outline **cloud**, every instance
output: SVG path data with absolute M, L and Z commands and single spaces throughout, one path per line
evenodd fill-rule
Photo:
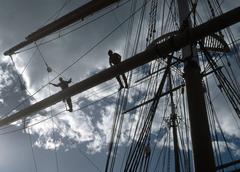
M 212 143 L 219 146 L 219 149 L 220 153 L 226 153 L 228 154 L 229 152 L 230 151 L 232 155 L 236 156 L 240 156 L 239 146 L 232 142 L 228 142 L 220 141 L 217 142 L 215 141 Z M 215 148 L 215 151 L 217 151 L 216 149 L 217 149 L 215 145 L 214 149 Z M 229 147 L 229 151 L 228 150 Z

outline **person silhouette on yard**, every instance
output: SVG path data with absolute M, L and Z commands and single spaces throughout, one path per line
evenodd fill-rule
M 63 90 L 65 89 L 68 88 L 68 84 L 72 82 L 72 81 L 71 77 L 68 81 L 63 80 L 63 79 L 61 76 L 59 79 L 60 82 L 57 84 L 49 83 L 52 85 L 56 87 L 61 87 L 62 91 Z M 73 111 L 72 106 L 72 102 L 70 97 L 66 98 L 68 99 L 62 100 L 65 102 L 66 101 L 68 105 L 69 109 L 68 111 L 72 112 Z
M 109 62 L 110 66 L 118 65 L 121 61 L 121 56 L 117 53 L 113 53 L 113 51 L 111 50 L 108 51 L 109 58 Z M 120 85 L 120 88 L 118 89 L 127 88 L 128 88 L 127 78 L 126 78 L 125 74 L 121 74 L 117 76 L 116 77 L 116 78 Z M 125 88 L 122 82 L 121 79 L 122 78 L 125 84 Z M 121 76 L 121 78 L 119 77 Z

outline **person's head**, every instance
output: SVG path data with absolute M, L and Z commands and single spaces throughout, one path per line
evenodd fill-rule
M 59 77 L 59 81 L 62 82 L 63 80 L 63 78 L 61 77 Z
M 111 50 L 110 51 L 109 49 L 108 54 L 110 57 L 113 53 L 113 51 Z

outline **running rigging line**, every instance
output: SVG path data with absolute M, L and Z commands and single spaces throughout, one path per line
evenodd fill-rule
M 159 96 L 161 95 L 163 88 L 164 87 L 166 78 L 169 71 L 170 70 L 171 58 L 168 58 L 167 67 L 164 73 L 160 84 L 154 100 L 151 106 L 145 122 L 144 123 L 143 127 L 141 130 L 140 135 L 139 135 L 136 143 L 133 142 L 131 146 L 132 150 L 129 154 L 127 159 L 124 171 L 137 171 L 139 163 L 139 160 L 142 158 L 143 154 L 144 153 L 142 153 L 147 140 L 149 134 L 151 130 L 152 122 L 154 118 L 155 112 L 156 114 L 156 109 L 158 105 L 159 100 Z
M 240 97 L 239 92 L 237 92 L 238 89 L 233 86 L 225 76 L 223 72 L 221 70 L 217 70 L 217 65 L 214 61 L 210 53 L 206 50 L 201 42 L 199 42 L 201 48 L 206 58 L 212 69 L 213 70 L 216 77 L 219 83 L 219 87 L 221 91 L 223 91 L 228 98 L 228 99 L 232 105 L 235 111 L 239 118 L 240 118 L 240 108 L 239 110 L 240 104 Z

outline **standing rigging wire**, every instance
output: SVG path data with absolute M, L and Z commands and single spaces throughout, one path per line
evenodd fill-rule
M 158 165 L 161 164 L 160 161 L 161 160 L 163 159 L 164 160 L 166 159 L 164 158 L 161 159 L 163 153 L 166 149 L 164 148 L 168 146 L 166 145 L 169 137 L 170 132 L 168 129 L 162 145 L 162 148 L 159 148 L 160 150 L 159 156 L 158 156 L 156 164 L 154 170 L 154 172 L 156 172 Z M 165 163 L 164 162 L 162 167 L 164 167 Z M 165 171 L 163 169 L 160 171 Z
M 172 93 L 174 99 L 175 105 L 175 112 L 177 115 L 177 119 L 175 119 L 176 124 L 177 128 L 177 140 L 179 144 L 179 156 L 180 166 L 182 169 L 186 169 L 186 167 L 184 167 L 186 160 L 187 155 L 186 154 L 186 147 L 184 135 L 184 129 L 186 130 L 183 125 L 183 117 L 181 115 L 182 108 L 181 99 L 181 91 L 180 89 L 176 91 L 174 95 L 174 93 Z M 178 76 L 174 73 L 171 74 L 172 81 L 172 85 L 175 87 L 179 84 L 178 81 Z M 171 93 L 170 94 L 171 96 Z
M 163 1 L 162 9 L 163 13 L 162 11 L 162 20 L 160 32 L 160 35 L 163 35 L 164 31 L 163 33 L 164 22 L 165 24 L 164 20 L 165 22 L 165 16 L 164 18 L 165 12 L 165 8 L 166 0 Z M 172 4 L 173 0 L 172 1 L 170 4 Z M 171 9 L 168 10 L 171 11 Z M 170 13 L 169 12 L 169 14 L 170 14 Z
M 147 38 L 147 45 L 152 41 L 154 40 L 156 31 L 156 24 L 157 14 L 158 0 L 153 0 L 150 14 L 149 31 Z M 158 70 L 159 69 L 161 61 L 162 60 L 157 60 L 159 61 L 154 61 L 150 63 L 150 71 L 154 71 L 154 69 L 156 66 Z M 163 28 L 165 20 L 164 13 L 165 15 L 165 8 L 166 0 L 164 0 L 162 10 L 163 11 L 162 16 L 162 24 L 160 32 L 161 36 L 163 32 Z M 171 8 L 173 3 L 173 0 L 172 0 L 169 11 L 167 19 L 166 18 L 166 23 L 165 28 L 169 22 L 170 23 L 168 17 L 170 17 Z M 159 77 L 156 77 L 155 81 L 152 82 L 155 82 L 155 86 L 154 86 L 153 87 L 153 88 L 149 89 L 151 93 L 151 90 L 154 90 L 155 87 L 155 91 L 156 93 L 157 85 L 157 78 Z M 150 97 L 152 95 L 147 93 L 149 96 L 147 97 Z
M 17 72 L 16 72 L 17 76 L 17 78 L 20 84 L 20 88 L 22 93 L 25 91 L 26 91 L 31 94 L 29 90 L 25 87 L 25 85 L 22 80 L 22 74 L 20 74 Z M 12 57 L 11 55 L 10 57 L 12 61 L 13 69 L 14 67 L 16 71 L 18 70 L 17 69 Z
M 226 62 L 227 60 L 228 68 L 230 69 L 231 77 L 228 70 L 226 67 L 225 68 L 226 72 L 229 77 L 230 81 L 231 79 L 232 84 L 234 84 L 237 90 L 240 91 L 239 87 L 240 87 L 239 83 L 238 82 L 232 69 L 230 61 L 226 53 L 223 53 L 223 57 L 224 55 Z M 219 5 L 218 0 L 213 1 L 213 4 L 208 0 L 207 0 L 209 8 L 210 8 L 211 12 L 211 16 L 214 18 L 216 16 L 215 12 L 217 12 L 220 14 L 222 14 L 221 9 L 221 8 L 218 9 L 220 10 L 219 13 L 217 10 L 217 6 Z M 225 35 L 227 36 L 228 41 L 234 43 L 234 39 L 235 40 L 231 30 L 229 29 L 231 28 L 227 28 L 225 31 Z M 237 48 L 233 43 L 233 48 L 235 52 L 233 55 L 234 55 L 238 65 L 238 60 L 240 58 L 235 55 L 236 54 L 240 55 L 239 52 L 239 48 Z M 224 38 L 224 36 L 221 31 L 219 31 L 219 35 L 223 38 Z M 219 59 L 224 63 L 222 58 Z M 227 65 L 223 65 L 225 66 Z M 239 66 L 240 68 L 240 65 Z
M 156 139 L 159 139 L 160 135 L 162 132 L 162 131 L 166 131 L 165 130 L 163 130 L 167 128 L 162 125 L 164 125 L 164 121 L 166 118 L 168 106 L 167 104 L 165 107 L 165 109 L 163 109 L 163 116 L 160 124 L 158 128 L 159 128 L 158 131 Z M 154 153 L 157 145 L 157 142 L 156 142 L 153 147 L 153 151 Z M 153 159 L 154 154 L 151 154 L 151 156 L 150 160 L 151 158 L 150 163 Z
M 119 107 L 120 109 L 119 105 L 122 97 L 121 96 L 121 91 L 119 91 L 118 94 L 117 98 L 115 111 L 113 119 L 111 135 L 111 139 L 110 140 L 108 152 L 106 164 L 105 168 L 105 172 L 107 172 L 110 167 L 110 171 L 112 171 L 112 165 L 114 162 L 114 158 L 115 156 L 112 150 L 113 148 L 114 150 L 116 143 L 115 142 L 116 136 L 115 138 L 116 132 L 119 132 L 118 127 L 119 122 L 119 118 L 121 113 L 119 113 Z M 109 168 L 109 164 L 111 162 L 110 166 Z
M 84 151 L 79 147 L 78 146 L 76 147 L 82 156 L 94 167 L 97 171 L 102 172 L 102 170 L 97 166 L 99 165 L 95 165 L 97 164 L 89 158 L 86 154 L 85 151 Z M 58 130 L 66 134 L 67 136 L 67 133 L 61 128 L 56 124 L 56 125 L 58 128 Z M 71 143 L 69 144 L 75 144 L 75 142 L 69 139 L 67 140 Z
M 35 41 L 35 44 L 40 55 L 40 56 L 42 59 L 47 69 L 48 74 L 49 73 L 52 72 L 52 69 L 48 64 L 45 59 L 45 58 L 42 53 L 39 47 Z M 49 83 L 50 83 L 50 82 L 49 81 Z
M 225 35 L 226 38 L 227 36 L 228 43 L 229 41 L 232 45 L 232 50 L 236 53 L 233 53 L 233 55 L 235 58 L 236 64 L 239 69 L 240 67 L 240 51 L 239 47 L 235 44 L 236 40 L 234 37 L 234 35 L 231 29 L 230 28 L 226 28 L 224 31 Z M 213 2 L 215 6 L 213 7 L 214 9 L 214 11 L 218 12 L 219 15 L 223 14 L 222 8 L 221 5 L 218 0 L 214 0 Z
M 31 153 L 33 161 L 33 165 L 34 165 L 35 172 L 38 172 L 37 163 L 33 147 L 32 143 L 32 139 L 31 135 L 29 131 L 29 127 L 28 129 L 28 133 L 27 134 L 26 128 L 27 124 L 26 119 L 28 118 L 23 118 L 23 119 L 20 123 L 20 124 L 23 123 L 23 129 L 26 134 L 28 137 L 29 145 L 31 149 Z M 23 97 L 25 96 L 24 94 Z M 23 95 L 23 92 L 22 93 Z
M 187 164 L 187 158 L 186 151 L 185 147 L 186 145 L 184 141 L 185 139 L 183 135 L 183 128 L 182 130 L 179 126 L 178 133 L 178 134 L 180 142 L 179 147 L 181 150 L 179 154 L 180 160 L 180 166 L 183 172 L 185 170 L 183 169 L 188 169 L 188 165 L 190 164 Z
M 157 16 L 157 12 L 159 1 L 157 0 L 152 0 L 151 7 L 149 15 L 150 19 L 149 20 L 148 27 L 148 31 L 146 41 L 146 48 L 155 38 L 156 32 Z M 157 80 L 158 76 L 155 77 L 155 79 L 151 76 L 150 78 L 149 85 L 148 85 L 145 97 L 146 100 L 152 96 L 153 96 L 157 89 Z M 161 67 L 161 60 L 155 60 L 157 61 L 153 61 L 146 65 L 145 66 L 142 73 L 149 73 L 147 74 L 153 73 L 154 69 L 158 69 L 157 70 Z M 150 107 L 145 107 L 146 111 Z M 165 5 L 163 5 L 163 11 L 164 11 L 164 7 Z M 164 14 L 163 16 L 163 22 L 164 20 Z M 165 4 L 165 0 L 164 1 L 164 3 L 162 4 Z
M 172 132 L 173 140 L 174 149 L 175 167 L 176 168 L 175 170 L 176 172 L 180 172 L 181 164 L 181 154 L 179 145 L 178 136 L 180 139 L 179 129 L 180 131 L 179 122 L 180 124 L 179 119 L 180 121 L 179 117 L 176 112 L 176 111 L 177 106 L 175 105 L 178 104 L 178 99 L 175 104 L 173 92 L 170 92 L 170 102 L 171 110 L 169 120 L 169 127 L 172 128 Z M 168 80 L 169 85 L 168 89 L 171 90 L 172 90 L 173 81 L 172 76 L 171 70 L 169 71 Z
M 134 17 L 133 17 L 129 20 L 128 24 L 127 31 L 126 41 L 124 42 L 126 42 L 124 50 L 124 56 L 127 57 L 128 57 L 128 53 L 131 51 L 129 50 L 131 46 L 131 38 L 133 31 L 134 21 Z M 136 8 L 137 0 L 132 0 L 132 2 L 130 8 L 130 15 L 134 10 L 135 12 Z M 135 50 L 133 50 L 133 52 L 129 55 L 131 55 L 135 54 Z
M 187 159 L 188 169 L 187 167 L 188 172 L 192 171 L 191 170 L 191 166 L 190 159 L 191 161 L 190 146 L 190 137 L 189 124 L 190 126 L 189 121 L 189 119 L 187 117 L 186 107 L 185 98 L 186 100 L 184 92 L 185 92 L 184 88 L 183 87 L 181 91 L 182 99 L 182 104 L 183 110 L 182 114 L 183 113 L 182 115 L 184 116 L 183 120 L 184 118 L 184 124 L 186 132 L 186 141 L 188 154 L 187 155 Z
M 49 22 L 51 21 L 49 20 L 53 20 L 51 19 L 56 20 L 57 19 L 64 8 L 69 4 L 71 4 L 69 3 L 73 0 L 65 0 L 61 7 L 56 11 L 51 15 L 53 16 L 51 16 L 42 24 L 45 25 Z
M 211 67 L 214 71 L 215 75 L 217 79 L 220 84 L 220 90 L 223 91 L 228 98 L 233 107 L 236 112 L 236 113 L 240 118 L 240 108 L 239 110 L 240 102 L 240 92 L 239 94 L 235 88 L 234 90 L 234 86 L 230 83 L 221 70 L 215 70 L 217 69 L 217 65 L 212 58 L 210 53 L 206 50 L 201 42 L 199 42 L 201 49 L 202 49 L 205 56 L 207 60 L 211 66 Z
M 168 1 L 166 1 L 166 5 L 167 5 L 169 10 L 166 18 L 166 22 L 162 31 L 162 33 L 168 33 L 168 31 L 172 31 L 179 30 L 179 28 L 176 18 L 176 9 L 175 0 L 172 0 L 169 5 Z M 171 21 L 173 22 L 170 22 Z M 173 25 L 170 25 L 171 24 Z
M 140 13 L 138 24 L 135 38 L 133 45 L 134 45 L 133 49 L 133 53 L 131 54 L 136 54 L 139 46 L 140 38 L 144 22 L 143 22 L 146 10 L 147 4 L 147 3 L 151 1 L 151 0 L 150 1 L 146 0 L 143 1 L 143 6 Z M 140 68 L 135 69 L 139 72 L 144 68 L 142 67 L 138 67 Z
M 186 105 L 182 102 L 183 103 L 179 106 L 180 108 L 180 117 L 183 123 L 183 126 L 181 127 L 179 127 L 179 135 L 181 142 L 182 152 L 183 156 L 183 160 L 184 162 L 182 163 L 187 172 L 190 172 L 190 167 L 191 165 L 190 160 L 190 156 L 189 139 L 189 135 L 188 131 L 189 129 L 187 125 L 186 113 L 184 112 L 184 108 L 186 108 L 182 106 Z M 180 95 L 181 99 L 184 96 L 181 92 Z
M 148 32 L 148 34 L 149 38 L 147 38 L 147 42 L 151 41 L 149 39 L 151 38 L 152 40 L 153 36 L 152 34 L 156 33 L 155 32 L 155 23 L 154 25 L 155 21 L 156 15 L 154 15 L 156 11 L 156 10 L 153 9 L 155 8 L 157 4 L 156 1 L 152 1 L 151 9 L 154 10 L 153 13 L 150 14 L 150 18 L 152 19 L 152 24 L 150 21 L 150 28 Z M 141 108 L 140 113 L 141 114 L 145 114 L 142 112 L 147 110 L 147 109 L 146 107 L 144 111 L 144 108 Z M 144 15 L 145 10 L 144 10 L 141 16 L 142 16 L 142 20 Z M 149 83 L 148 85 L 147 88 L 148 86 L 147 90 L 149 90 L 149 85 L 150 87 Z M 131 147 L 129 152 L 131 152 L 132 146 Z M 142 24 L 140 21 L 140 26 L 142 26 Z M 139 30 L 139 34 L 141 29 L 141 27 Z M 140 121 L 140 119 L 138 122 L 138 126 Z M 139 127 L 136 127 L 135 131 L 137 131 L 136 129 Z M 144 120 L 142 119 L 141 121 L 143 122 Z M 145 97 L 145 98 L 146 99 L 148 97 Z M 135 167 L 133 168 L 136 168 L 136 164 Z M 133 134 L 136 135 L 136 134 L 137 133 Z M 142 22 L 141 18 L 140 19 Z M 147 96 L 148 94 L 145 95 Z M 141 127 L 141 124 L 140 125 Z
M 164 162 L 164 167 L 166 164 L 166 171 L 169 172 L 170 172 L 170 169 L 171 165 L 170 167 L 171 154 L 170 150 L 171 142 L 171 132 L 169 135 L 167 148 L 165 154 L 166 158 L 165 156 L 164 161 L 168 161 L 165 163 Z
M 114 142 L 114 149 L 112 153 L 113 153 L 113 155 L 111 163 L 110 171 L 112 171 L 114 170 L 114 166 L 116 159 L 117 152 L 118 150 L 118 146 L 121 136 L 122 127 L 124 120 L 124 115 L 123 117 L 122 113 L 126 108 L 127 102 L 127 98 L 129 93 L 129 89 L 125 90 L 124 89 L 123 93 L 118 95 L 119 101 L 120 99 L 120 102 L 116 104 L 118 108 L 116 108 L 116 112 L 119 113 L 116 115 L 120 116 L 117 128 L 116 138 Z M 132 72 L 130 72 L 128 76 L 129 83 L 131 82 L 132 78 Z
M 162 127 L 163 121 L 162 119 L 162 121 L 159 128 L 160 128 L 159 133 L 158 131 L 158 136 L 157 136 L 158 138 L 160 134 L 162 129 L 164 129 Z M 166 107 L 164 111 L 163 119 L 164 119 L 167 111 L 167 106 L 168 108 L 167 104 Z M 156 142 L 153 148 L 153 153 L 154 151 L 156 146 Z M 150 160 L 151 158 L 152 160 L 153 155 L 152 153 Z M 151 160 L 150 161 L 151 163 Z
M 38 172 L 38 170 L 36 158 L 33 147 L 32 143 L 32 139 L 31 134 L 28 127 L 28 134 L 26 128 L 28 122 L 26 122 L 26 119 L 28 118 L 24 118 L 23 121 L 23 129 L 24 131 L 28 137 L 29 145 L 31 150 L 32 160 L 33 158 L 33 163 L 35 171 L 36 172 Z
M 55 145 L 56 137 L 54 123 L 54 117 L 52 112 L 53 110 L 51 105 L 50 108 L 50 113 L 52 125 L 52 133 L 53 137 L 54 151 L 55 160 L 56 162 L 56 166 L 57 172 L 59 172 L 59 162 L 57 152 L 56 143 Z M 47 67 L 48 76 L 48 83 L 50 79 L 50 78 L 49 76 L 51 71 L 48 70 L 48 69 Z M 51 96 L 51 89 L 49 84 L 48 88 L 49 86 L 49 96 Z M 40 53 L 40 50 L 38 47 L 39 51 Z
M 143 7 L 140 15 L 139 20 L 139 21 L 137 29 L 136 36 L 134 42 L 134 46 L 133 53 L 135 54 L 137 52 L 140 38 L 141 32 L 143 25 L 143 21 L 145 13 L 147 2 L 146 0 L 144 2 L 143 0 L 144 9 Z M 135 131 L 137 131 L 137 129 L 140 124 L 141 127 L 141 123 L 143 120 L 144 119 L 137 121 L 137 125 Z M 140 116 L 144 116 L 142 115 L 141 114 L 143 114 L 144 108 L 145 107 L 141 107 L 140 111 Z M 141 67 L 136 69 L 138 73 L 140 73 Z M 150 82 L 147 85 L 147 90 L 149 90 Z M 143 99 L 143 101 L 147 99 L 146 94 Z M 131 146 L 129 151 L 131 152 L 132 147 Z M 136 132 L 135 132 L 134 136 L 136 136 Z M 140 74 L 136 75 L 139 76 L 139 75 Z M 140 88 L 141 90 L 141 87 Z M 134 138 L 133 139 L 134 141 Z
M 35 171 L 36 172 L 38 172 L 37 163 L 34 151 L 32 141 L 32 136 L 31 136 L 29 128 L 28 129 L 28 135 L 27 133 L 29 140 L 29 144 L 31 148 L 31 151 L 34 165 Z
M 162 160 L 163 159 L 162 165 L 163 163 L 161 171 L 164 171 L 166 167 L 166 163 L 168 150 L 167 148 L 171 147 L 170 146 L 169 142 L 170 144 L 170 134 L 171 136 L 170 132 L 167 136 L 166 145 L 162 156 L 163 156 Z
M 214 152 L 215 156 L 216 164 L 219 165 L 223 164 L 222 161 L 221 153 L 219 144 L 219 140 L 217 130 L 215 123 L 215 120 L 213 115 L 211 114 L 213 113 L 211 107 L 210 108 L 211 104 L 211 100 L 207 100 L 208 98 L 205 99 L 209 102 L 207 104 L 208 108 L 207 106 L 209 122 L 212 140 L 214 141 L 213 144 Z
M 148 89 L 147 88 L 147 90 L 148 90 Z
M 216 114 L 216 112 L 212 103 L 210 95 L 209 90 L 208 91 L 207 99 L 211 114 L 210 115 L 210 116 L 212 120 L 209 121 L 212 123 L 212 127 L 214 127 L 215 132 L 220 131 L 220 133 L 224 142 L 226 146 L 227 152 L 232 162 L 233 160 L 234 162 L 234 159 L 231 151 L 227 141 L 224 135 L 224 133 L 219 122 L 218 118 Z M 219 151 L 219 155 L 220 155 L 220 151 L 219 142 L 218 144 L 219 140 L 218 137 L 216 140 L 217 144 L 217 150 Z M 216 125 L 215 127 L 215 122 L 218 126 L 219 130 L 218 131 Z M 220 159 L 220 163 L 222 163 L 221 156 L 219 157 Z M 235 170 L 236 170 L 236 166 L 234 165 Z M 218 136 L 218 133 L 216 133 L 216 136 Z M 218 164 L 221 165 L 223 164 Z
M 46 67 L 48 74 L 52 72 L 52 71 L 56 73 L 57 76 L 61 76 L 63 78 L 65 77 L 61 75 L 61 74 L 51 67 L 49 65 L 46 60 L 46 59 L 43 54 L 38 44 L 36 43 L 38 42 L 35 42 L 36 48 L 37 46 L 37 51 L 39 52 L 40 56 L 42 59 Z M 49 84 L 52 80 L 50 82 L 49 74 L 48 76 L 48 82 Z
M 223 56 L 226 61 L 227 64 L 226 65 L 223 59 L 224 58 L 220 58 L 220 60 L 219 60 L 222 64 L 224 66 L 225 72 L 229 79 L 232 84 L 237 91 L 238 92 L 240 93 L 240 85 L 238 81 L 237 82 L 237 77 L 236 77 L 234 72 L 232 66 L 231 62 L 228 59 L 228 57 L 225 53 Z
M 233 33 L 231 29 L 230 28 L 226 28 L 228 29 L 224 30 L 224 32 L 227 38 L 227 41 L 230 42 L 231 46 L 232 45 L 231 49 L 232 47 L 232 51 L 235 53 L 232 54 L 236 62 L 236 66 L 240 69 L 240 50 L 237 44 L 236 45 L 236 40 L 234 36 L 233 37 Z
M 118 132 L 116 136 L 116 138 L 114 150 L 113 154 L 114 154 L 113 160 L 111 166 L 111 171 L 115 170 L 114 169 L 114 165 L 116 160 L 116 155 L 117 155 L 119 140 L 120 142 L 122 128 L 124 117 L 124 116 L 120 114 L 122 114 L 124 99 L 125 101 L 125 96 L 122 97 L 122 102 L 120 103 L 119 114 L 121 118 L 119 120 L 118 128 Z
M 170 67 L 171 62 L 171 58 L 169 58 L 168 61 L 168 66 L 163 76 L 163 78 L 161 82 L 155 99 L 151 106 L 151 107 L 145 121 L 144 122 L 143 128 L 142 128 L 139 137 L 138 135 L 137 143 L 135 143 L 133 142 L 131 147 L 134 147 L 134 149 L 131 154 L 129 154 L 126 162 L 125 171 L 132 170 L 133 170 L 136 165 L 137 167 L 139 163 L 138 159 L 139 161 L 141 159 L 143 154 L 142 153 L 144 146 L 143 144 L 145 144 L 147 140 L 147 138 L 146 136 L 150 133 L 152 124 L 152 121 L 154 117 L 159 100 L 165 81 L 166 77 Z

